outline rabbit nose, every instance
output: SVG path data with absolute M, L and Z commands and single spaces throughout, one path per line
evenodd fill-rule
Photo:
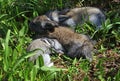
M 30 22 L 29 26 L 31 27 L 35 26 L 35 23 L 34 22 Z
M 29 25 L 30 30 L 34 31 L 33 30 L 35 29 L 36 25 L 34 22 L 30 22 Z

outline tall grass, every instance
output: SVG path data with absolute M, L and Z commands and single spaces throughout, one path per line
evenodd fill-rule
M 32 40 L 32 38 L 30 38 L 31 34 L 31 32 L 29 32 L 28 24 L 31 19 L 41 14 L 44 14 L 46 11 L 54 9 L 61 9 L 67 7 L 73 7 L 73 5 L 68 3 L 84 2 L 85 1 L 80 1 L 78 0 L 74 2 L 75 1 L 69 0 L 57 0 L 53 2 L 53 0 L 0 0 L 0 50 L 0 81 L 51 81 L 78 81 L 82 80 L 87 81 L 94 79 L 94 80 L 109 81 L 119 81 L 120 73 L 117 68 L 116 74 L 107 76 L 106 71 L 106 67 L 103 67 L 104 63 L 109 63 L 108 61 L 112 62 L 115 60 L 118 64 L 119 62 L 120 61 L 114 59 L 119 59 L 116 57 L 112 57 L 108 58 L 106 54 L 106 50 L 111 49 L 113 49 L 119 56 L 120 50 L 119 52 L 120 38 L 120 18 L 119 13 L 116 12 L 116 14 L 111 20 L 111 12 L 107 14 L 108 18 L 100 30 L 95 30 L 93 25 L 86 23 L 81 27 L 79 27 L 75 30 L 79 33 L 82 33 L 89 34 L 93 39 L 98 41 L 97 47 L 96 48 L 102 56 L 104 58 L 98 58 L 96 54 L 94 57 L 94 61 L 90 64 L 87 60 L 81 59 L 71 59 L 63 55 L 62 57 L 54 56 L 52 57 L 55 57 L 55 60 L 63 60 L 58 62 L 59 64 L 64 66 L 64 69 L 53 67 L 48 68 L 48 67 L 43 66 L 41 57 L 36 60 L 36 64 L 34 64 L 28 61 L 28 58 L 34 54 L 26 52 L 26 49 L 28 45 Z M 110 72 L 114 72 L 114 69 L 111 65 L 111 69 Z M 108 60 L 112 58 L 114 60 Z M 119 63 L 118 66 L 120 67 Z

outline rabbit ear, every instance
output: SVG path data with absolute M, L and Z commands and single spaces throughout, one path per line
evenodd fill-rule
M 55 28 L 53 27 L 58 27 L 58 23 L 53 21 L 47 21 L 45 25 L 45 28 L 49 28 L 50 27 Z
M 70 16 L 64 15 L 59 15 L 59 22 L 63 22 L 70 18 Z
M 70 18 L 70 16 L 65 15 L 71 10 L 69 9 L 65 9 L 61 11 L 59 11 L 58 15 L 59 13 L 59 22 L 63 22 Z
M 51 21 L 47 22 L 46 23 L 44 29 L 49 31 L 52 32 L 53 32 L 55 27 L 58 27 L 58 23 Z
M 65 9 L 61 11 L 59 11 L 59 15 L 64 15 L 70 11 L 70 9 Z
M 52 24 L 48 23 L 47 24 L 46 22 L 45 29 L 51 32 L 55 31 L 54 30 L 54 26 Z

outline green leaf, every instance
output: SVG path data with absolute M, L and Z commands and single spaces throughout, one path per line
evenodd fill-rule
M 1 15 L 0 16 L 0 21 L 6 20 L 5 17 L 9 15 L 7 14 L 3 14 Z
M 26 58 L 30 57 L 31 56 L 36 54 L 34 53 L 35 54 L 31 53 L 30 55 L 28 54 L 22 55 L 18 60 L 17 58 L 16 62 L 13 67 L 12 69 L 14 72 L 18 65 L 19 67 L 20 63 L 22 63 L 25 59 Z
M 89 81 L 89 77 L 88 79 L 87 74 L 84 78 L 84 81 Z
M 4 47 L 5 45 L 4 52 L 4 61 L 3 59 L 4 66 L 4 70 L 7 71 L 9 67 L 9 63 L 8 59 L 10 51 L 9 53 L 9 46 L 10 34 L 10 30 L 8 30 L 5 40 Z
M 115 74 L 114 81 L 120 81 L 120 69 L 116 75 Z
M 105 81 L 105 80 L 102 75 L 100 75 L 97 77 L 101 80 L 99 81 Z
M 25 27 L 21 27 L 23 28 L 19 31 L 19 35 L 20 37 L 25 35 L 24 31 L 25 33 Z
M 73 61 L 72 65 L 75 65 L 77 63 L 77 59 L 75 58 Z
M 44 61 L 42 55 L 40 55 L 36 60 L 36 66 L 39 68 L 43 66 L 44 66 Z
M 30 73 L 30 78 L 31 80 L 29 81 L 37 81 L 35 79 L 37 74 L 37 70 L 38 71 L 36 67 L 33 67 L 31 72 Z
M 43 66 L 42 65 L 41 70 L 46 71 L 50 71 L 54 72 L 57 71 L 66 70 L 68 69 L 64 69 L 52 67 Z
M 115 22 L 115 24 L 120 24 L 120 22 Z
M 110 18 L 109 20 L 108 18 L 105 22 L 105 26 L 107 26 L 107 25 L 111 24 Z

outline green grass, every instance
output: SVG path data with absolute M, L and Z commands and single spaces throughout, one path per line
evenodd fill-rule
M 30 37 L 31 37 L 31 33 L 29 30 L 28 26 L 28 22 L 35 17 L 41 14 L 43 14 L 47 11 L 53 9 L 61 9 L 67 7 L 71 7 L 75 6 L 75 4 L 79 4 L 77 2 L 85 3 L 85 1 L 81 1 L 77 0 L 76 1 L 68 0 L 55 0 L 57 1 L 51 3 L 52 0 L 1 0 L 0 3 L 0 33 L 0 81 L 82 81 L 80 80 L 87 81 L 99 81 L 120 81 L 120 69 L 119 71 L 120 65 L 120 60 L 119 62 L 120 56 L 120 18 L 120 14 L 117 10 L 112 11 L 115 7 L 111 7 L 111 12 L 106 12 L 107 18 L 106 22 L 104 22 L 102 28 L 99 30 L 95 30 L 94 26 L 89 23 L 85 23 L 82 27 L 77 26 L 76 32 L 81 33 L 87 34 L 88 35 L 93 39 L 98 41 L 95 47 L 98 51 L 98 53 L 93 55 L 93 62 L 91 62 L 91 63 L 84 59 L 71 59 L 63 55 L 61 56 L 53 55 L 52 58 L 55 63 L 56 67 L 52 67 L 48 68 L 43 66 L 42 60 L 41 57 L 36 60 L 36 64 L 35 65 L 27 60 L 34 53 L 30 53 L 26 52 L 26 49 L 29 44 L 32 40 Z M 71 6 L 71 3 L 75 3 L 73 4 Z

